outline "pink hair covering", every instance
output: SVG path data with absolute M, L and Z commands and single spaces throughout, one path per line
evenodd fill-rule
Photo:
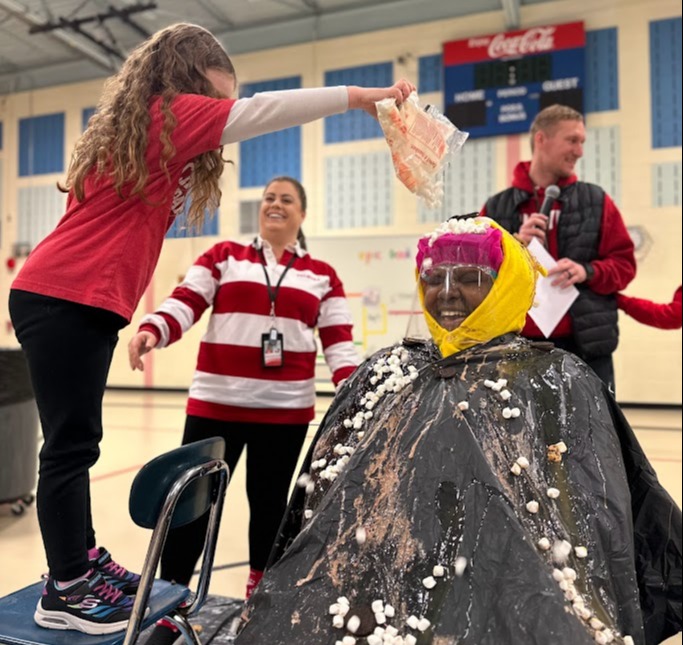
M 503 260 L 502 239 L 502 232 L 494 227 L 490 227 L 481 233 L 444 233 L 432 241 L 429 237 L 421 238 L 418 242 L 418 249 L 416 259 L 418 269 L 422 268 L 425 259 L 431 258 L 433 267 L 442 264 L 465 265 L 473 265 L 490 268 L 497 273 Z

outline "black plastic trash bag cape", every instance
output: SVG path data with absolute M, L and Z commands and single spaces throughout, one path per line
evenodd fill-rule
M 236 645 L 333 645 L 352 633 L 351 615 L 361 620 L 353 636 L 359 645 L 378 627 L 392 626 L 401 643 L 445 645 L 580 645 L 598 642 L 622 643 L 628 634 L 637 645 L 657 643 L 681 629 L 681 513 L 655 476 L 624 416 L 597 377 L 575 356 L 510 334 L 442 360 L 432 343 L 409 343 L 379 352 L 365 362 L 341 389 L 324 419 L 303 466 L 301 484 L 311 483 L 294 491 L 267 572 L 246 607 Z M 406 376 L 371 405 L 367 393 L 387 383 L 391 363 Z M 333 627 L 333 619 L 344 596 L 349 606 L 341 627 Z M 517 474 L 510 469 L 520 456 L 530 463 Z M 371 603 L 380 600 L 387 611 L 376 617 Z M 347 461 L 336 477 L 328 475 L 339 461 Z

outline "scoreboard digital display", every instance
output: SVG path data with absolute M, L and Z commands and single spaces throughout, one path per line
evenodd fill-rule
M 583 113 L 583 94 L 585 67 L 585 33 L 582 21 L 560 25 L 539 27 L 518 31 L 478 37 L 445 43 L 443 48 L 445 115 L 458 127 L 469 132 L 471 137 L 493 136 L 526 132 L 539 110 L 555 103 L 566 104 Z

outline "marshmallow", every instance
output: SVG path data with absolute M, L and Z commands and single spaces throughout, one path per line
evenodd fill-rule
M 353 634 L 355 634 L 360 626 L 361 622 L 360 618 L 356 615 L 352 615 L 348 620 L 346 624 L 347 630 Z
M 428 576 L 422 580 L 422 582 L 425 588 L 430 589 L 434 588 L 437 584 L 435 579 L 431 576 Z
M 582 559 L 587 557 L 588 553 L 587 548 L 584 546 L 578 546 L 574 549 L 576 557 Z
M 307 473 L 302 473 L 297 480 L 297 486 L 304 489 L 311 480 L 311 476 Z
M 543 537 L 538 540 L 537 545 L 540 550 L 545 551 L 549 550 L 551 545 L 549 539 L 545 537 Z
M 431 623 L 427 618 L 423 617 L 421 618 L 420 618 L 418 622 L 417 629 L 422 632 L 426 631 L 429 627 L 430 627 Z
M 528 469 L 530 464 L 528 459 L 524 456 L 520 456 L 516 461 L 517 464 L 523 469 Z
M 458 556 L 455 561 L 455 575 L 459 577 L 463 575 L 465 570 L 467 566 L 468 560 L 463 556 Z

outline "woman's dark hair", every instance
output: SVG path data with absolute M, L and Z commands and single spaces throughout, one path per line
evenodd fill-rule
M 304 250 L 308 250 L 307 247 L 306 239 L 302 228 L 300 226 L 297 236 L 297 240 L 299 244 Z

